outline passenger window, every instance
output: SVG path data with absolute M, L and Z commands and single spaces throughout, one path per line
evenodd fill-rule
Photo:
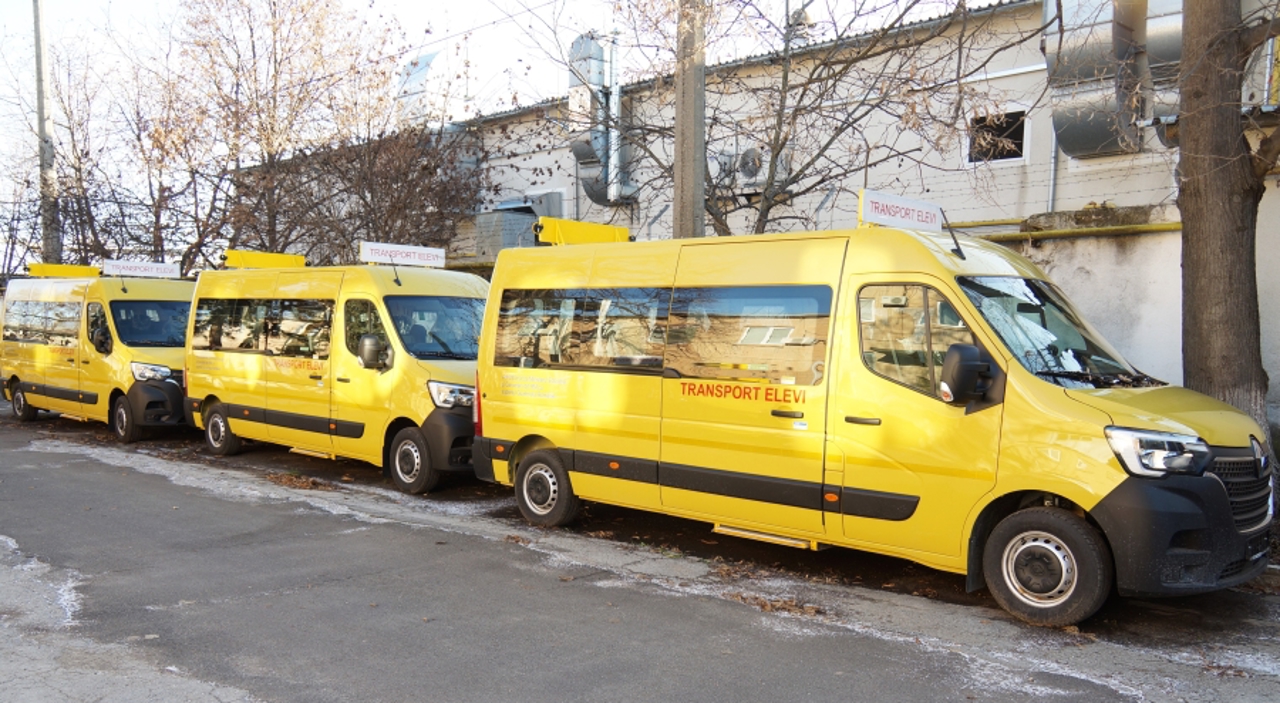
M 832 293 L 829 286 L 805 285 L 801 286 L 763 286 L 716 288 L 689 288 L 676 290 L 666 339 L 665 366 L 687 377 L 733 380 L 756 380 L 782 384 L 813 385 L 821 380 L 827 351 Z
M 877 374 L 932 396 L 938 396 L 938 379 L 946 353 L 952 343 L 975 344 L 973 335 L 954 307 L 933 289 L 915 285 L 884 285 L 863 287 L 858 300 L 862 358 L 867 367 Z
M 358 347 L 360 338 L 367 334 L 375 334 L 383 344 L 389 347 L 388 339 L 376 306 L 371 300 L 351 299 L 344 304 L 344 330 L 346 346 L 351 353 L 358 356 Z
M 661 369 L 665 325 L 669 307 L 669 290 L 656 288 L 602 288 L 598 289 L 527 290 L 511 289 L 504 291 L 499 313 L 495 365 L 513 367 L 564 366 L 611 369 L 626 368 Z
M 104 307 L 101 303 L 94 302 L 87 304 L 86 313 L 86 338 L 91 338 L 94 329 L 108 328 L 107 315 Z
M 283 300 L 277 302 L 266 343 L 266 350 L 275 355 L 322 360 L 328 359 L 329 354 L 333 300 Z
M 196 320 L 192 343 L 193 350 L 220 350 L 263 351 L 262 338 L 270 304 L 264 300 L 230 299 L 200 299 L 196 305 Z

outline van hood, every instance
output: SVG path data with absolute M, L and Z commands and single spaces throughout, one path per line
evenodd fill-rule
M 476 382 L 476 361 L 471 361 L 436 359 L 430 360 L 414 360 L 423 369 L 427 376 L 427 380 L 470 386 L 474 386 Z
M 172 348 L 166 347 L 130 347 L 132 354 L 132 361 L 142 363 L 161 365 L 174 369 L 181 370 L 184 365 L 185 350 L 181 347 Z
M 1210 445 L 1226 447 L 1249 447 L 1251 435 L 1262 440 L 1265 436 L 1251 417 L 1235 408 L 1203 394 L 1178 386 L 1167 386 L 1156 388 L 1128 388 L 1085 390 L 1073 389 L 1065 391 L 1068 397 L 1108 414 L 1115 426 L 1194 435 L 1203 439 Z

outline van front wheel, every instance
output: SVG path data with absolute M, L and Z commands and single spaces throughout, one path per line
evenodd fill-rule
M 1007 517 L 996 526 L 985 545 L 983 563 L 985 580 L 995 600 L 1006 610 L 1023 621 L 1040 626 L 1059 626 L 1074 625 L 1093 615 L 1105 602 L 1110 592 L 1114 573 L 1111 552 L 1101 534 L 1085 520 L 1066 510 L 1049 507 L 1038 507 L 1019 511 Z
M 533 451 L 520 462 L 516 479 L 516 495 L 519 508 L 526 520 L 535 525 L 546 527 L 560 526 L 570 523 L 577 517 L 581 503 L 572 490 L 568 476 L 555 450 Z
M 409 494 L 418 494 L 431 490 L 440 482 L 440 472 L 432 468 L 425 438 L 417 427 L 406 427 L 395 435 L 388 459 L 390 463 L 389 472 L 396 489 Z
M 221 404 L 215 404 L 208 407 L 204 414 L 205 431 L 207 443 L 213 453 L 220 456 L 230 456 L 239 452 L 241 447 L 241 439 L 231 431 L 227 417 L 226 411 Z
M 131 405 L 126 396 L 118 396 L 112 408 L 112 423 L 115 437 L 120 443 L 127 444 L 135 442 L 141 438 L 141 431 L 134 419 Z
M 37 417 L 38 409 L 30 405 L 22 388 L 20 383 L 15 383 L 12 388 L 11 395 L 13 412 L 16 418 L 22 422 L 28 422 L 33 420 Z

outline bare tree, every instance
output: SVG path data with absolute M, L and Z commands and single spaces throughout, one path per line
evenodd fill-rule
M 1178 204 L 1182 217 L 1183 365 L 1185 385 L 1246 411 L 1265 429 L 1268 380 L 1261 358 L 1256 260 L 1257 209 L 1265 191 L 1264 176 L 1274 168 L 1280 155 L 1280 137 L 1273 130 L 1253 146 L 1246 135 L 1246 124 L 1242 119 L 1244 73 L 1251 56 L 1267 40 L 1280 34 L 1276 3 L 1270 2 L 1256 15 L 1242 19 L 1241 0 L 1186 0 L 1184 6 L 1178 132 L 1180 143 Z

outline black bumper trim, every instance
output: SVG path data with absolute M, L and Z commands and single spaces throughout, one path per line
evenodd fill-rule
M 138 426 L 178 426 L 187 422 L 182 391 L 178 385 L 165 381 L 136 381 L 125 395 L 133 413 L 134 421 Z
M 442 471 L 470 473 L 474 471 L 473 458 L 474 425 L 470 408 L 435 408 L 421 425 L 421 429 L 426 439 L 432 466 Z

